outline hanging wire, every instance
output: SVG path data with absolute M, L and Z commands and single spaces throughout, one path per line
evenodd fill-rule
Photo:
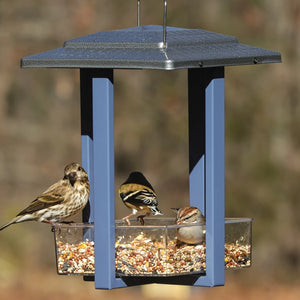
M 166 48 L 166 44 L 167 28 L 167 0 L 162 0 L 164 1 L 164 5 L 163 22 L 163 48 Z M 140 16 L 141 0 L 137 0 L 137 26 L 140 27 L 141 25 L 141 21 L 140 23 L 141 18 Z
M 163 24 L 163 47 L 166 48 L 166 39 L 167 31 L 166 33 L 167 25 L 167 0 L 164 0 L 164 9 Z
M 137 0 L 137 26 L 140 27 L 141 26 L 140 23 L 140 0 Z

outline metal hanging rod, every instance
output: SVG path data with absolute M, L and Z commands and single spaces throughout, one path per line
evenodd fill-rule
M 167 25 L 167 0 L 163 0 L 164 4 L 163 21 L 163 47 L 166 48 L 166 39 L 167 31 L 166 33 Z M 141 20 L 140 14 L 141 0 L 137 0 L 137 26 L 140 27 L 141 25 L 140 19 Z
M 140 23 L 140 2 L 142 1 L 138 0 L 137 1 L 137 26 L 140 27 L 141 26 Z
M 164 7 L 163 22 L 163 45 L 165 49 L 166 46 L 166 35 L 167 19 L 167 0 L 164 0 Z

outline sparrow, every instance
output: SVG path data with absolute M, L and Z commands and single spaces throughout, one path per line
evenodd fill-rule
M 37 221 L 52 224 L 56 222 L 62 222 L 67 218 L 76 214 L 82 210 L 86 205 L 88 201 L 90 188 L 87 174 L 80 164 L 76 163 L 69 163 L 64 170 L 64 177 L 60 180 L 51 186 L 34 200 L 30 203 L 28 207 L 23 210 L 14 218 L 6 224 L 0 227 L 0 231 L 13 224 L 28 221 Z
M 124 183 L 120 186 L 119 191 L 120 197 L 125 205 L 132 210 L 132 213 L 121 219 L 127 222 L 128 226 L 130 223 L 129 218 L 137 213 L 141 214 L 137 218 L 143 226 L 144 224 L 144 217 L 151 215 L 162 215 L 162 212 L 159 210 L 158 205 L 157 197 L 153 188 L 144 175 L 140 172 L 132 172 Z
M 203 224 L 199 225 L 195 225 L 193 224 L 201 223 L 205 222 L 205 218 L 199 209 L 195 207 L 191 206 L 187 206 L 179 209 L 172 209 L 177 212 L 175 223 L 178 225 L 183 225 L 176 229 L 177 240 L 184 243 L 191 244 L 197 244 L 204 240 Z M 186 226 L 191 225 L 193 226 Z

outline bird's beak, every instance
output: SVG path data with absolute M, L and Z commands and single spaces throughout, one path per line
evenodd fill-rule
M 76 176 L 77 176 L 76 172 L 72 172 L 68 174 L 67 177 L 69 180 L 72 186 L 73 186 L 76 180 Z

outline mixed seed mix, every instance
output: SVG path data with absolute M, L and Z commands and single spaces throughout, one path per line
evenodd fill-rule
M 182 274 L 200 274 L 205 272 L 206 266 L 206 250 L 205 243 L 194 245 L 180 244 L 176 239 L 168 241 L 151 239 L 144 233 L 142 232 L 127 243 L 121 241 L 125 238 L 121 236 L 117 237 L 115 245 L 115 260 L 116 274 L 120 276 L 155 276 Z M 59 274 L 71 274 L 94 275 L 95 268 L 94 259 L 94 242 L 86 240 L 78 244 L 73 244 L 57 242 L 57 265 Z M 225 243 L 225 268 L 230 269 L 248 267 L 251 263 L 251 245 L 242 245 L 237 242 L 235 243 Z
M 117 274 L 121 276 L 124 275 L 170 275 L 199 272 L 204 272 L 206 267 L 205 250 L 205 244 L 192 245 L 182 244 L 183 245 L 177 244 L 177 240 L 172 240 L 166 243 L 163 240 L 159 241 L 153 241 L 147 237 L 143 232 L 129 243 L 116 243 L 116 258 L 115 262 Z
M 95 259 L 94 250 L 94 242 L 92 241 L 86 240 L 78 244 L 72 244 L 66 243 L 60 242 L 62 241 L 57 242 L 57 268 L 59 274 L 90 274 L 94 275 L 95 270 L 95 266 L 94 257 Z

